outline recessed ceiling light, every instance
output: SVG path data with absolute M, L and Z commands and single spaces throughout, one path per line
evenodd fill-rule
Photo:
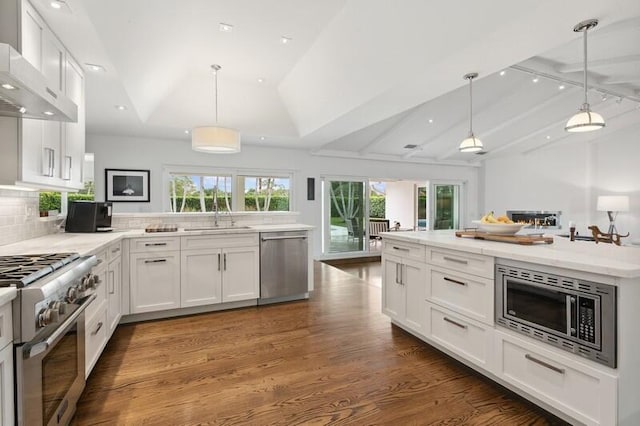
M 264 136 L 260 136 L 260 140 L 263 141 L 267 138 Z
M 27 109 L 24 107 L 20 107 L 19 112 L 22 114 L 26 113 Z
M 506 73 L 506 71 L 504 70 L 500 71 L 499 74 L 500 76 L 504 76 Z
M 263 78 L 258 78 L 257 81 L 259 83 L 264 83 L 265 81 L 265 79 Z
M 50 6 L 55 9 L 61 9 L 63 5 L 63 2 L 54 0 L 50 2 Z
M 608 98 L 606 93 L 603 93 L 601 96 L 602 101 L 606 101 Z
M 548 134 L 546 137 L 547 140 L 550 140 L 551 138 L 550 134 L 549 136 Z
M 53 116 L 54 114 L 53 112 L 49 111 L 44 111 L 44 114 L 48 116 Z
M 85 63 L 89 70 L 96 72 L 104 72 L 105 70 L 105 69 L 102 65 L 89 63 Z
M 16 87 L 8 83 L 5 83 L 0 86 L 3 88 L 9 90 L 15 90 L 16 88 Z
M 224 23 L 220 23 L 219 26 L 219 30 L 222 32 L 232 32 L 233 30 L 233 25 L 228 24 Z
M 188 135 L 190 132 L 189 130 L 184 130 L 184 133 Z
M 559 90 L 564 90 L 566 86 L 564 84 L 560 84 L 558 87 Z
M 434 122 L 434 121 L 431 117 L 428 121 L 430 124 Z
M 127 109 L 127 107 L 123 105 L 115 105 L 115 108 L 118 110 L 123 111 Z
M 291 43 L 292 39 L 292 38 L 284 36 L 283 37 L 282 35 L 280 40 L 282 44 L 287 44 Z
M 536 74 L 532 80 L 533 83 L 537 83 L 539 80 L 539 78 Z

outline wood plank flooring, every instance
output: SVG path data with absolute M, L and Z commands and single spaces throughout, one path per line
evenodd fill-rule
M 557 419 L 496 385 L 391 324 L 380 312 L 381 296 L 379 288 L 331 266 L 316 262 L 316 290 L 308 301 L 226 311 L 167 320 L 119 326 L 88 380 L 72 425 L 116 424 L 129 425 L 245 424 L 252 425 L 346 424 L 537 425 L 565 424 Z

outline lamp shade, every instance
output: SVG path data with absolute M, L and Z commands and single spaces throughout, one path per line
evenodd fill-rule
M 629 210 L 629 196 L 599 196 L 597 200 L 597 210 L 602 211 L 623 212 Z
M 468 153 L 471 152 L 478 152 L 483 150 L 483 143 L 471 133 L 467 138 L 462 141 L 459 146 L 459 151 Z
M 564 129 L 569 132 L 585 132 L 597 130 L 605 127 L 605 122 L 603 118 L 600 114 L 593 112 L 588 109 L 582 109 L 569 119 Z
M 238 153 L 241 149 L 241 143 L 239 131 L 233 129 L 215 126 L 207 126 L 205 127 L 197 127 L 192 129 L 192 149 L 196 151 L 208 153 Z

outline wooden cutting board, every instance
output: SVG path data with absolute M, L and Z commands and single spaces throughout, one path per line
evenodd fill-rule
M 463 231 L 456 231 L 455 234 L 458 237 L 466 237 L 483 240 L 502 242 L 525 245 L 532 245 L 538 243 L 544 243 L 549 244 L 553 243 L 553 237 L 549 236 L 535 235 L 505 235 L 491 234 L 474 230 L 465 230 Z
M 177 225 L 159 224 L 152 224 L 154 225 L 150 225 L 145 228 L 145 232 L 149 233 L 154 232 L 176 232 L 178 228 L 177 229 Z

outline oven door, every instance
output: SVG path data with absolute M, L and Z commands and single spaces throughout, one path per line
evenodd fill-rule
M 576 297 L 553 287 L 533 283 L 504 275 L 503 282 L 503 317 L 557 335 L 573 338 L 577 335 L 576 326 L 577 314 Z
M 17 383 L 16 406 L 17 420 L 19 425 L 67 425 L 75 412 L 77 402 L 85 386 L 85 334 L 84 330 L 85 322 L 84 309 L 95 298 L 94 294 L 69 316 L 60 327 L 48 337 L 16 347 L 16 375 Z

